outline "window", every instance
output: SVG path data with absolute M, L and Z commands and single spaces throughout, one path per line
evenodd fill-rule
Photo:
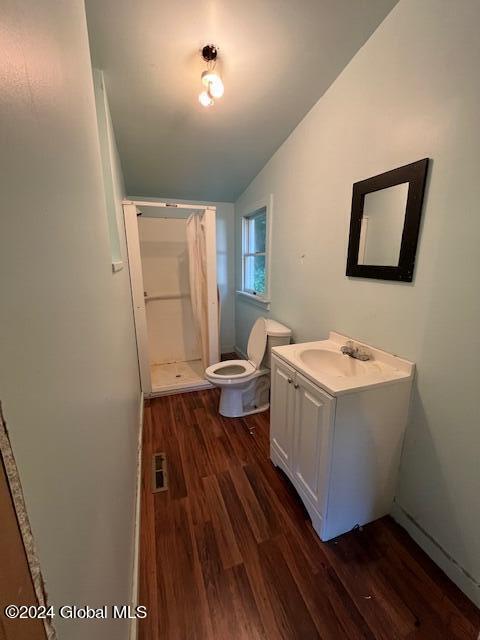
M 263 206 L 252 213 L 243 217 L 242 259 L 243 263 L 243 292 L 264 299 L 268 297 L 268 224 L 267 206 Z

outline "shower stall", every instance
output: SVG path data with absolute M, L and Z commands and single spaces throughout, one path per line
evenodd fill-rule
M 205 369 L 220 360 L 219 345 L 219 305 L 217 289 L 215 207 L 151 201 L 127 200 L 123 203 L 138 354 L 142 389 L 146 397 L 211 387 L 204 375 Z

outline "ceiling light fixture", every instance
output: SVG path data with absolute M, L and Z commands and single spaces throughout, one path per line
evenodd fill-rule
M 214 100 L 222 97 L 224 93 L 224 86 L 219 74 L 215 70 L 215 68 L 218 56 L 218 49 L 214 44 L 210 44 L 203 47 L 201 51 L 202 58 L 207 62 L 207 69 L 202 72 L 201 78 L 202 84 L 205 88 L 199 95 L 199 101 L 202 106 L 207 107 L 214 105 Z
M 198 97 L 199 101 L 202 106 L 207 107 L 214 105 L 214 101 L 207 91 L 202 91 L 199 95 Z

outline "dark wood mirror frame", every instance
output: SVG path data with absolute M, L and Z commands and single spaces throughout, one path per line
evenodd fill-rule
M 352 204 L 349 241 L 346 275 L 349 276 L 411 282 L 413 278 L 414 267 L 419 234 L 425 188 L 429 159 L 426 158 L 353 184 Z M 390 266 L 358 264 L 358 256 L 365 195 L 377 191 L 404 183 L 409 184 L 398 266 Z

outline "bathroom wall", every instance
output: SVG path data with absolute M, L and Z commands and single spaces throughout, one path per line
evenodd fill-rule
M 234 220 L 234 204 L 225 202 L 191 201 L 183 200 L 173 197 L 160 199 L 163 201 L 203 205 L 209 204 L 216 207 L 216 232 L 217 254 L 217 279 L 221 304 L 221 318 L 220 337 L 222 354 L 234 351 L 235 341 L 235 322 L 234 307 L 235 303 L 234 288 L 235 277 L 234 272 L 235 267 L 234 258 L 235 247 L 234 240 L 235 233 Z M 148 211 L 149 216 L 157 215 L 162 216 L 168 215 L 164 209 L 152 209 Z M 129 197 L 145 200 L 155 201 L 155 198 L 147 198 L 132 195 Z
M 160 299 L 147 300 L 146 307 L 149 358 L 151 364 L 200 359 L 201 354 L 194 322 L 190 295 L 188 257 L 186 230 L 186 219 L 171 218 L 167 219 L 147 217 L 146 209 L 152 208 L 143 208 L 144 213 L 138 220 L 143 280 L 145 290 L 149 296 L 159 296 Z
M 270 193 L 274 195 L 272 264 L 271 316 L 293 328 L 295 342 L 323 338 L 333 329 L 416 361 L 418 371 L 397 492 L 396 517 L 469 596 L 480 604 L 478 584 L 480 580 L 480 528 L 478 454 L 480 447 L 478 420 L 478 382 L 480 378 L 480 253 L 477 245 L 480 232 L 480 130 L 478 123 L 480 96 L 480 76 L 478 72 L 480 5 L 477 0 L 401 0 L 348 66 L 265 166 L 236 203 L 236 274 L 240 286 L 240 215 L 250 204 Z M 352 183 L 424 157 L 432 158 L 414 283 L 408 284 L 346 278 L 345 273 L 352 189 Z M 240 297 L 236 301 L 237 346 L 243 351 L 253 319 L 265 312 Z
M 134 503 L 138 417 L 140 392 L 127 267 L 114 274 L 112 268 L 84 6 L 80 0 L 54 1 L 14 0 L 2 5 L 2 36 L 0 46 L 0 118 L 1 126 L 0 183 L 1 205 L 0 228 L 0 396 L 18 465 L 50 603 L 98 606 L 129 602 L 132 577 Z M 56 617 L 60 640 L 122 640 L 128 637 L 129 621 L 63 621 Z M 120 223 L 122 183 L 118 158 L 114 157 L 114 188 Z M 121 233 L 121 253 L 125 258 L 125 241 Z

